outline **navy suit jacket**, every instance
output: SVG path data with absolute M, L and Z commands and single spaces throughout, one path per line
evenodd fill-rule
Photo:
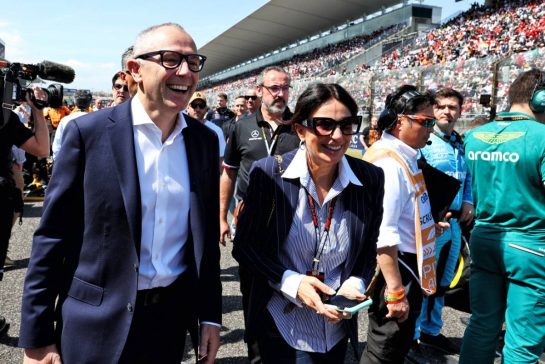
M 300 184 L 299 179 L 284 179 L 280 176 L 294 158 L 296 150 L 283 155 L 280 166 L 275 158 L 271 157 L 255 162 L 250 173 L 250 181 L 243 211 L 240 215 L 234 242 L 233 255 L 240 265 L 252 273 L 252 278 L 246 332 L 247 339 L 253 338 L 259 328 L 259 323 L 274 290 L 269 283 L 279 285 L 287 268 L 280 263 L 278 256 L 286 240 L 294 218 L 299 196 Z M 363 187 L 349 184 L 340 196 L 343 208 L 351 212 L 350 251 L 341 276 L 341 283 L 351 276 L 361 277 L 368 286 L 375 271 L 376 263 L 376 244 L 383 212 L 384 174 L 381 169 L 369 163 L 347 156 L 349 164 L 357 178 L 361 181 Z M 353 344 L 357 344 L 357 318 L 343 321 Z
M 20 340 L 20 347 L 39 347 L 55 343 L 60 346 L 63 363 L 116 363 L 119 359 L 131 325 L 136 298 L 141 232 L 141 206 L 139 180 L 136 163 L 130 100 L 114 108 L 90 113 L 71 122 L 66 129 L 62 148 L 49 184 L 41 223 L 34 236 L 33 246 L 24 288 Z M 189 223 L 189 239 L 194 257 L 191 259 L 197 292 L 187 292 L 194 303 L 199 320 L 221 323 L 221 289 L 219 259 L 219 223 L 215 217 L 219 216 L 218 142 L 215 133 L 197 121 L 186 116 L 187 126 L 182 132 L 186 146 L 190 178 L 190 204 L 189 221 L 180 221 L 180 225 Z

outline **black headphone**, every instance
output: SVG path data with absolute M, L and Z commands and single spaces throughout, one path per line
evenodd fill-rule
M 533 91 L 529 102 L 529 106 L 532 111 L 536 113 L 541 113 L 545 112 L 545 78 L 542 71 L 541 73 L 540 71 L 538 79 Z
M 383 130 L 387 130 L 393 127 L 396 122 L 398 118 L 398 113 L 394 110 L 393 106 L 394 102 L 402 98 L 405 104 L 401 113 L 404 112 L 408 102 L 415 97 L 423 95 L 415 90 L 408 90 L 395 93 L 386 104 L 384 109 L 380 115 L 377 123 L 378 129 Z

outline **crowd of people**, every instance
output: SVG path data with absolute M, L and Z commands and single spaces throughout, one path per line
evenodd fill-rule
M 122 56 L 121 69 L 112 76 L 112 106 L 104 109 L 87 91 L 76 92 L 73 111 L 61 106 L 40 110 L 29 97 L 14 113 L 3 113 L 0 125 L 0 189 L 1 207 L 0 266 L 4 266 L 11 228 L 22 197 L 16 176 L 19 159 L 13 145 L 36 157 L 54 156 L 41 223 L 36 231 L 24 286 L 19 344 L 24 350 L 24 362 L 163 363 L 180 362 L 188 332 L 199 363 L 213 363 L 220 345 L 221 312 L 220 246 L 232 243 L 234 258 L 238 261 L 248 358 L 253 363 L 343 363 L 350 343 L 360 363 L 401 363 L 410 350 L 425 344 L 448 354 L 460 354 L 460 363 L 492 363 L 504 323 L 506 327 L 502 356 L 505 362 L 536 362 L 545 348 L 545 325 L 540 325 L 544 305 L 545 189 L 545 72 L 528 66 L 543 64 L 543 48 L 513 55 L 502 75 L 494 103 L 505 109 L 492 120 L 475 118 L 475 128 L 462 135 L 461 116 L 475 112 L 474 97 L 493 92 L 485 68 L 494 58 L 475 59 L 496 52 L 503 54 L 543 45 L 536 27 L 543 26 L 543 3 L 517 0 L 494 10 L 478 6 L 415 40 L 420 49 L 407 64 L 400 53 L 377 68 L 383 76 L 353 72 L 326 75 L 309 84 L 305 78 L 364 51 L 377 38 L 398 30 L 397 26 L 323 50 L 334 57 L 303 55 L 285 64 L 266 67 L 255 74 L 223 85 L 196 91 L 206 58 L 198 54 L 193 38 L 179 24 L 167 23 L 144 29 Z M 444 297 L 453 280 L 458 257 L 466 239 L 470 238 L 471 276 L 465 298 L 472 314 L 461 348 L 442 334 Z M 368 306 L 367 343 L 362 354 L 357 349 L 357 311 Z M 354 141 L 361 143 L 362 159 L 345 154 Z M 429 64 L 427 72 L 414 68 L 402 71 L 391 68 Z M 38 100 L 46 97 L 38 87 L 32 91 Z M 514 28 L 506 31 L 500 26 L 508 21 Z M 0 316 L 0 334 L 8 325 Z M 464 60 L 463 65 L 452 66 L 451 60 Z M 96 175 L 108 175 L 96 184 Z M 362 122 L 373 115 L 366 129 Z M 32 130 L 22 124 L 31 120 Z
M 314 77 L 326 71 L 333 72 L 336 66 L 357 55 L 360 54 L 370 47 L 405 27 L 405 24 L 397 24 L 377 30 L 369 34 L 357 36 L 347 40 L 321 48 L 315 49 L 311 52 L 303 54 L 297 55 L 276 65 L 285 69 L 290 75 L 294 81 L 300 79 L 306 79 L 310 77 Z M 243 74 L 214 83 L 209 83 L 204 85 L 209 93 L 230 93 L 234 90 L 244 89 L 255 83 L 259 70 L 255 70 Z
M 490 108 L 491 104 L 497 111 L 506 110 L 507 87 L 521 70 L 530 65 L 541 67 L 543 62 L 541 55 L 545 45 L 542 29 L 545 6 L 542 2 L 533 0 L 502 1 L 495 7 L 487 7 L 475 4 L 470 9 L 437 28 L 419 33 L 414 42 L 404 47 L 395 47 L 374 64 L 357 66 L 353 69 L 337 68 L 331 60 L 343 55 L 342 61 L 361 53 L 376 41 L 369 41 L 366 35 L 343 42 L 359 52 L 346 51 L 345 46 L 332 46 L 317 50 L 312 53 L 295 57 L 292 61 L 283 62 L 277 65 L 288 69 L 293 79 L 294 94 L 299 94 L 309 82 L 315 81 L 340 83 L 354 96 L 358 104 L 370 114 L 377 115 L 383 107 L 380 102 L 400 84 L 417 84 L 423 88 L 451 87 L 460 91 L 465 96 L 464 114 L 474 116 L 485 114 L 494 114 Z M 233 98 L 238 90 L 247 88 L 256 82 L 256 73 L 242 75 L 222 81 L 219 85 L 204 85 L 208 94 L 224 92 Z M 374 33 L 372 39 L 384 39 L 404 27 L 404 23 Z M 487 104 L 481 103 L 481 95 L 492 95 L 494 80 L 499 75 L 500 80 L 497 85 L 496 98 Z M 495 70 L 493 65 L 498 62 L 509 68 L 509 75 L 502 74 L 502 66 Z M 331 72 L 322 76 L 325 64 Z M 292 108 L 296 99 L 291 99 L 289 103 Z

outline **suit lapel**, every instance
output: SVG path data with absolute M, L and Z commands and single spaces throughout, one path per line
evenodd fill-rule
M 141 234 L 141 206 L 139 180 L 136 163 L 132 119 L 130 109 L 130 100 L 112 110 L 110 117 L 112 123 L 107 127 L 110 143 L 112 150 L 112 156 L 116 169 L 128 221 L 130 231 L 138 254 L 140 250 Z
M 283 159 L 281 163 L 281 169 L 279 170 L 277 161 L 274 161 L 273 166 L 273 175 L 278 183 L 274 184 L 277 209 L 276 207 L 276 216 L 278 223 L 279 230 L 277 236 L 277 246 L 279 247 L 283 245 L 289 233 L 298 203 L 300 184 L 299 179 L 294 180 L 290 179 L 285 179 L 281 177 L 282 174 L 287 168 L 292 161 L 295 154 L 295 151 L 283 155 Z
M 364 232 L 366 220 L 365 211 L 364 207 L 365 203 L 363 194 L 361 193 L 362 189 L 351 184 L 349 184 L 342 194 L 342 201 L 345 208 L 350 214 L 350 249 L 344 271 L 345 279 L 349 276 L 364 245 Z
M 195 242 L 204 241 L 203 231 L 204 227 L 201 224 L 201 212 L 202 207 L 200 203 L 200 186 L 199 182 L 204 170 L 209 167 L 203 162 L 202 153 L 206 152 L 199 134 L 194 132 L 193 122 L 190 118 L 186 117 L 187 126 L 182 131 L 187 156 L 188 170 L 189 168 L 190 194 L 189 227 L 191 231 L 191 235 L 197 270 L 198 275 L 199 273 L 203 251 L 203 244 L 195 244 Z

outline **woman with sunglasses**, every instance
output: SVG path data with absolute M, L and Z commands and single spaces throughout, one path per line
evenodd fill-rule
M 357 105 L 351 96 L 340 85 L 316 83 L 310 86 L 302 93 L 296 104 L 292 124 L 301 142 L 301 147 L 281 156 L 265 158 L 253 164 L 243 212 L 240 216 L 234 243 L 233 255 L 243 267 L 253 273 L 246 327 L 246 337 L 256 337 L 263 363 L 344 363 L 348 338 L 357 346 L 357 318 L 341 312 L 323 303 L 329 296 L 340 295 L 359 300 L 365 300 L 365 291 L 374 273 L 376 261 L 376 243 L 382 212 L 384 176 L 380 168 L 344 155 L 352 138 L 359 130 L 361 123 Z
M 386 177 L 383 216 L 377 243 L 377 260 L 381 273 L 371 294 L 373 303 L 369 310 L 369 318 L 367 343 L 360 364 L 381 363 L 402 363 L 412 343 L 415 330 L 415 323 L 421 309 L 423 294 L 434 294 L 436 285 L 435 274 L 435 234 L 449 225 L 445 223 L 435 224 L 431 212 L 431 208 L 422 172 L 417 164 L 418 150 L 426 145 L 435 124 L 432 95 L 420 94 L 413 85 L 405 85 L 386 97 L 385 110 L 379 115 L 378 128 L 383 131 L 381 139 L 373 144 L 363 157 L 383 169 Z

